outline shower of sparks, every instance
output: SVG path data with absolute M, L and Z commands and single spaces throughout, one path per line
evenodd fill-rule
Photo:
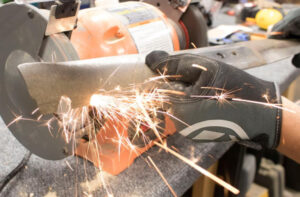
M 169 113 L 163 109 L 164 105 L 168 104 L 168 94 L 183 95 L 183 93 L 175 90 L 167 90 L 155 88 L 147 91 L 135 86 L 124 89 L 117 87 L 113 90 L 109 91 L 99 90 L 99 92 L 91 96 L 90 101 L 90 106 L 73 109 L 71 106 L 71 99 L 62 96 L 55 118 L 59 120 L 60 128 L 64 137 L 66 142 L 73 142 L 73 149 L 75 153 L 77 143 L 85 139 L 89 147 L 94 147 L 95 155 L 94 159 L 101 163 L 101 143 L 94 139 L 100 136 L 111 143 L 116 145 L 120 157 L 121 151 L 121 147 L 130 150 L 130 158 L 132 153 L 138 155 L 140 154 L 135 144 L 133 143 L 134 139 L 142 139 L 146 146 L 152 140 L 144 133 L 149 130 L 153 131 L 157 139 L 162 140 L 164 130 L 160 126 L 163 120 L 158 117 Z M 101 166 L 98 166 L 100 171 L 99 179 L 108 196 L 113 196 L 108 184 L 102 175 L 102 171 Z M 132 133 L 129 138 L 126 133 L 130 126 Z M 51 131 L 51 122 L 54 120 L 49 120 L 46 124 Z M 105 133 L 104 135 L 98 135 L 98 132 Z M 151 80 L 154 81 L 161 80 L 161 78 Z M 112 137 L 110 133 L 116 133 Z M 148 84 L 150 82 L 144 82 Z
M 158 109 L 163 107 L 163 103 L 167 101 L 165 96 L 162 94 L 160 89 L 155 89 L 149 92 L 141 92 L 137 90 L 133 90 L 129 91 L 124 94 L 124 92 L 118 92 L 112 93 L 111 91 L 108 95 L 104 93 L 100 94 L 94 94 L 91 98 L 90 103 L 93 108 L 96 109 L 96 113 L 99 117 L 106 118 L 113 120 L 125 121 L 129 121 L 135 124 L 134 128 L 136 131 L 134 136 L 144 135 L 142 128 L 149 128 L 153 130 L 157 138 L 162 141 L 160 133 L 158 126 L 161 120 L 156 119 L 158 111 Z
M 135 151 L 135 146 L 130 142 L 137 138 L 142 138 L 146 145 L 152 140 L 145 135 L 145 131 L 152 130 L 157 138 L 162 142 L 162 138 L 163 128 L 158 125 L 164 121 L 157 117 L 160 115 L 168 115 L 169 111 L 163 110 L 165 105 L 169 103 L 169 95 L 176 95 L 181 96 L 186 94 L 180 91 L 155 88 L 148 90 L 144 90 L 137 85 L 124 89 L 118 86 L 113 90 L 109 91 L 101 90 L 97 93 L 91 96 L 90 101 L 90 106 L 74 109 L 71 108 L 71 99 L 62 96 L 56 116 L 59 121 L 66 141 L 69 142 L 73 139 L 76 140 L 85 136 L 89 141 L 96 137 L 96 133 L 101 129 L 104 132 L 114 130 L 118 134 L 118 139 L 113 138 L 111 140 L 121 146 L 125 146 Z M 118 122 L 125 130 L 129 125 L 133 131 L 134 130 L 133 138 L 124 137 L 119 127 L 109 128 L 105 128 L 107 121 Z M 164 80 L 165 83 L 166 78 L 178 77 L 180 76 L 160 76 L 151 78 L 142 85 L 144 85 L 155 81 Z M 46 125 L 50 128 L 51 123 Z
M 103 91 L 92 96 L 90 100 L 90 106 L 93 108 L 83 108 L 79 111 L 71 109 L 69 98 L 63 98 L 63 102 L 61 102 L 58 116 L 62 123 L 63 130 L 68 141 L 70 141 L 70 136 L 88 134 L 79 132 L 74 128 L 81 128 L 78 130 L 86 130 L 90 132 L 97 129 L 96 122 L 99 128 L 105 128 L 103 120 L 116 120 L 124 124 L 123 126 L 126 127 L 125 122 L 130 122 L 134 124 L 135 133 L 133 139 L 136 137 L 142 136 L 146 145 L 152 139 L 147 139 L 142 128 L 151 129 L 155 134 L 160 143 L 156 142 L 153 143 L 166 150 L 170 153 L 189 165 L 235 194 L 240 193 L 237 189 L 194 163 L 193 161 L 182 156 L 178 153 L 168 148 L 162 140 L 162 133 L 159 131 L 163 129 L 159 127 L 160 120 L 157 117 L 163 107 L 163 103 L 168 103 L 169 99 L 167 95 L 173 94 L 178 95 L 184 95 L 184 93 L 171 90 L 164 90 L 155 88 L 150 91 L 142 91 L 135 89 L 123 91 L 119 87 L 112 91 Z M 128 137 L 124 137 L 118 128 L 114 127 L 115 132 L 117 133 L 118 139 L 111 140 L 119 145 L 119 153 L 120 151 L 120 145 L 125 146 L 135 151 L 135 146 Z M 152 160 L 148 157 L 149 160 L 168 187 L 174 196 L 176 196 L 176 194 L 170 186 L 161 172 Z M 218 95 L 218 99 L 224 99 L 222 95 Z M 103 178 L 102 180 L 103 184 L 106 184 Z M 92 137 L 90 133 L 88 138 Z M 99 155 L 98 158 L 100 160 Z
M 192 161 L 176 152 L 169 148 L 165 145 L 163 145 L 157 142 L 154 142 L 154 144 L 165 150 L 181 160 L 195 169 L 201 173 L 214 181 L 230 191 L 234 194 L 239 194 L 239 190 L 234 187 L 223 180 L 219 178 L 213 174 L 196 164 Z
M 153 166 L 164 182 L 168 187 L 174 197 L 177 197 L 177 195 L 173 189 L 167 181 L 163 174 L 162 173 L 151 158 L 149 155 L 148 157 L 147 157 L 150 162 Z

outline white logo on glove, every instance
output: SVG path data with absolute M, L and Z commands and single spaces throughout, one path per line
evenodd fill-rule
M 233 122 L 225 120 L 215 119 L 217 120 L 208 120 L 196 123 L 180 131 L 180 135 L 181 134 L 185 136 L 189 135 L 193 132 L 203 128 L 210 127 L 219 127 L 228 128 L 232 130 L 238 136 L 242 139 L 244 140 L 248 140 L 249 138 L 245 131 L 240 126 Z M 195 140 L 214 140 L 221 137 L 225 135 L 225 133 L 223 133 L 212 131 L 205 130 L 203 131 L 193 138 Z M 235 136 L 230 136 L 231 138 Z

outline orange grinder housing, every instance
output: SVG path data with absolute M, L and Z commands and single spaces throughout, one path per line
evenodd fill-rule
M 146 54 L 154 50 L 164 50 L 169 52 L 180 49 L 178 37 L 175 29 L 167 17 L 158 9 L 148 4 L 140 2 L 127 2 L 114 5 L 113 7 L 108 7 L 104 8 L 98 7 L 83 10 L 79 12 L 77 27 L 72 33 L 71 41 L 78 53 L 81 59 L 86 59 L 111 56 L 142 53 Z
M 88 59 L 102 57 L 141 53 L 146 54 L 154 50 L 162 50 L 170 52 L 181 49 L 176 31 L 171 22 L 160 10 L 148 4 L 140 2 L 127 2 L 114 5 L 113 7 L 97 7 L 83 10 L 79 12 L 77 27 L 72 33 L 71 41 L 79 55 L 80 59 Z M 128 131 L 124 125 L 130 126 L 128 123 L 107 120 L 104 125 L 105 131 L 101 128 L 97 133 L 97 137 L 88 143 L 82 140 L 77 147 L 76 154 L 92 162 L 94 165 L 107 172 L 114 175 L 118 174 L 131 165 L 137 157 L 151 147 L 153 143 L 148 144 L 141 148 L 137 147 L 133 149 L 125 145 L 119 143 L 120 133 L 122 138 L 128 138 Z M 175 127 L 171 120 L 165 116 L 164 120 L 165 126 L 163 136 L 172 135 L 175 131 Z M 130 70 L 125 74 L 131 75 Z M 116 133 L 116 127 L 119 133 Z

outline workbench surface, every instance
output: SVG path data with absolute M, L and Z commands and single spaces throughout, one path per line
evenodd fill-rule
M 64 160 L 56 161 L 48 161 L 32 155 L 25 169 L 20 173 L 8 184 L 0 195 L 9 197 L 26 196 L 66 197 L 73 196 L 84 196 L 89 193 L 95 196 L 107 196 L 99 175 L 91 163 L 87 162 L 80 158 L 74 157 L 70 157 Z M 168 188 L 157 173 L 154 168 L 150 168 L 145 159 L 148 155 L 152 158 L 176 192 L 180 196 L 185 192 L 200 175 L 200 174 L 173 156 L 163 151 L 159 151 L 158 147 L 153 147 L 136 160 L 129 168 L 117 176 L 113 176 L 106 173 L 102 174 L 111 192 L 116 196 L 149 196 L 153 197 L 158 196 L 172 196 Z M 168 137 L 168 146 L 173 145 L 179 149 L 180 153 L 190 158 L 198 159 L 198 164 L 206 169 L 211 165 L 226 152 L 233 143 L 196 143 L 177 134 Z M 8 174 L 22 159 L 26 151 L 17 141 L 12 135 L 1 120 L 0 121 L 0 180 Z M 250 69 L 248 72 L 261 78 L 277 82 L 283 92 L 293 80 L 299 75 L 300 71 L 290 64 L 290 59 L 288 59 L 269 65 Z

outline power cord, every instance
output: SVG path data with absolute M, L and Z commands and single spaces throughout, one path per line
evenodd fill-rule
M 0 193 L 1 193 L 7 184 L 20 172 L 21 172 L 24 167 L 25 167 L 29 160 L 31 156 L 31 152 L 27 152 L 20 163 L 2 180 L 0 182 Z

